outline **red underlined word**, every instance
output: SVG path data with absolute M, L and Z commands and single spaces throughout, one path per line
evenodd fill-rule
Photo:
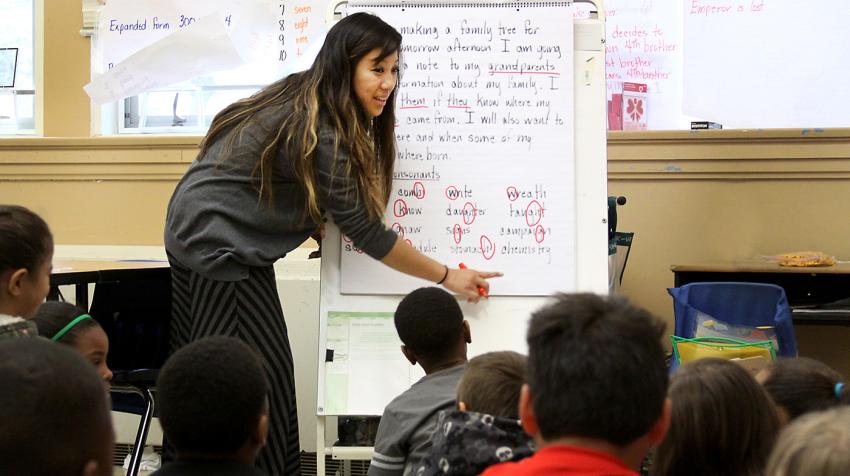
M 463 106 L 446 106 L 449 108 L 468 109 L 470 107 L 466 105 Z
M 420 109 L 429 108 L 429 106 L 425 105 L 419 105 L 417 106 L 401 106 L 400 109 Z
M 489 71 L 489 75 L 500 74 L 514 74 L 525 75 L 529 74 L 546 75 L 558 76 L 561 74 L 557 72 L 548 72 L 526 71 Z

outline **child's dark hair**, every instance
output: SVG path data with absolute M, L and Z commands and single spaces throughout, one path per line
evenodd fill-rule
M 433 362 L 448 358 L 457 350 L 463 334 L 463 314 L 455 298 L 447 292 L 437 287 L 423 287 L 413 291 L 403 298 L 396 310 L 394 317 L 395 327 L 403 344 L 420 358 Z
M 238 450 L 248 441 L 261 416 L 266 413 L 267 385 L 266 377 L 259 359 L 252 349 L 234 337 L 214 336 L 197 340 L 176 351 L 166 362 L 161 370 L 157 385 L 159 415 L 165 435 L 178 453 L 226 456 Z
M 801 357 L 776 360 L 763 370 L 765 377 L 761 383 L 777 405 L 786 411 L 790 420 L 809 412 L 823 410 L 841 404 L 845 405 L 850 404 L 850 389 L 844 389 L 842 374 L 819 361 L 809 358 Z
M 458 385 L 457 394 L 457 401 L 466 403 L 466 410 L 509 418 L 518 419 L 519 394 L 522 386 L 526 381 L 527 356 L 511 351 L 499 351 L 486 353 L 470 359 Z
M 76 352 L 66 346 L 57 345 L 44 339 L 11 339 L 0 342 L 0 382 L 4 383 L 0 395 L 0 474 L 22 476 L 79 474 L 88 460 L 100 458 L 99 464 L 108 464 L 114 442 L 106 392 L 93 367 Z
M 82 315 L 87 314 L 84 310 L 72 304 L 58 301 L 48 301 L 40 305 L 34 317 L 35 322 L 38 328 L 39 335 L 48 339 L 52 339 L 63 329 L 75 319 Z M 81 334 L 89 328 L 98 327 L 100 326 L 92 317 L 81 321 L 76 324 L 56 341 L 68 345 L 74 345 Z
M 548 440 L 571 436 L 600 439 L 618 446 L 624 446 L 650 431 L 662 413 L 668 382 L 664 351 L 661 342 L 664 324 L 646 311 L 630 304 L 623 298 L 598 296 L 591 294 L 559 294 L 554 302 L 533 313 L 527 336 L 529 350 L 528 365 L 528 383 L 532 397 L 532 404 L 542 438 Z
M 35 271 L 53 252 L 53 237 L 45 221 L 36 214 L 24 207 L 15 205 L 0 205 L 0 272 L 24 268 L 31 272 Z
M 660 476 L 688 474 L 694 476 L 732 475 L 751 476 L 763 474 L 767 459 L 779 430 L 779 421 L 772 401 L 747 370 L 732 361 L 714 358 L 705 358 L 688 363 L 678 369 L 671 382 L 669 396 L 673 403 L 670 429 L 655 454 L 653 473 Z

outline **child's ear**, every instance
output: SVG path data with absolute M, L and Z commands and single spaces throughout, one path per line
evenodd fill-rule
M 27 276 L 28 272 L 26 268 L 21 268 L 10 272 L 9 278 L 7 283 L 6 281 L 6 292 L 13 296 L 20 296 L 23 292 L 24 280 Z
M 416 365 L 417 363 L 417 359 L 414 353 L 408 348 L 404 345 L 401 346 L 401 351 L 405 357 L 410 363 L 412 365 Z
M 264 414 L 260 416 L 260 417 L 256 426 L 253 437 L 255 441 L 254 442 L 258 450 L 264 448 L 267 444 L 269 425 L 269 421 L 268 414 Z
M 519 405 L 519 414 L 522 427 L 530 436 L 535 437 L 539 435 L 539 428 L 532 404 L 532 396 L 528 384 L 522 384 Z
M 83 469 L 82 476 L 99 476 L 99 470 L 98 472 L 99 466 L 96 460 L 89 460 L 85 465 Z
M 458 404 L 458 410 L 465 413 L 467 406 L 464 401 L 459 401 Z

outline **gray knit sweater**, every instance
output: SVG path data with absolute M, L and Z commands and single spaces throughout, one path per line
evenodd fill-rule
M 269 266 L 305 241 L 319 224 L 304 215 L 307 200 L 292 173 L 290 163 L 284 152 L 280 151 L 274 165 L 272 184 L 274 203 L 271 208 L 265 199 L 259 200 L 259 176 L 253 176 L 253 170 L 259 159 L 266 139 L 277 131 L 277 125 L 290 110 L 284 106 L 274 106 L 260 112 L 236 139 L 230 153 L 225 156 L 224 148 L 233 132 L 226 132 L 201 156 L 193 163 L 178 184 L 168 206 L 164 237 L 167 252 L 180 263 L 207 277 L 222 281 L 233 281 L 247 278 L 249 267 Z M 329 129 L 323 127 L 320 131 L 316 162 L 319 204 L 324 213 L 331 216 L 340 230 L 368 255 L 376 259 L 384 257 L 394 245 L 397 235 L 380 221 L 369 219 L 355 178 L 345 175 L 344 170 L 348 156 L 342 144 L 334 159 L 333 136 Z

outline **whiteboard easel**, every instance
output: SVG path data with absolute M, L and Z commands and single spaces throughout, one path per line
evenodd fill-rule
M 575 290 L 605 294 L 608 288 L 607 243 L 607 184 L 605 54 L 604 11 L 601 0 L 577 0 L 595 5 L 599 13 L 596 18 L 575 21 L 573 70 L 574 84 L 576 245 Z M 372 448 L 344 447 L 328 447 L 325 438 L 325 368 L 327 333 L 327 316 L 330 311 L 354 311 L 379 312 L 394 311 L 400 296 L 341 295 L 341 274 L 340 270 L 341 238 L 336 227 L 328 225 L 322 250 L 321 293 L 319 328 L 319 348 L 317 352 L 318 379 L 317 432 L 317 474 L 324 475 L 326 454 L 336 459 L 371 459 Z M 531 312 L 547 301 L 545 297 L 523 297 L 497 296 L 476 305 L 461 304 L 464 314 L 471 324 L 473 341 L 469 351 L 474 355 L 493 350 L 513 349 L 525 352 L 525 326 Z

